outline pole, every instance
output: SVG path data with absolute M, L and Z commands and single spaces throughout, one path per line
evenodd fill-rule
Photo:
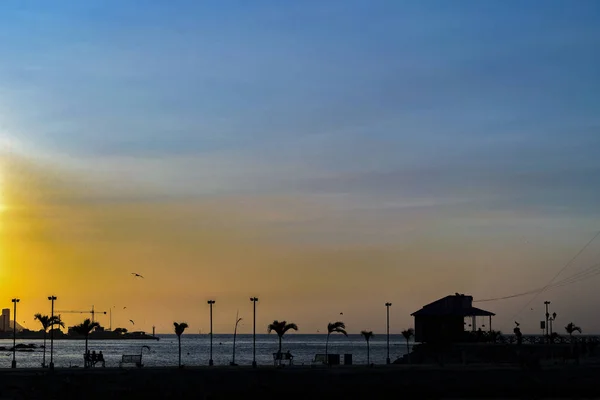
M 236 366 L 235 360 L 236 340 L 237 333 L 237 329 L 239 322 L 243 319 L 239 318 L 239 312 L 236 312 L 236 322 L 234 330 L 233 345 L 233 352 L 231 366 Z
M 17 367 L 16 356 L 16 335 L 17 307 L 17 303 L 21 300 L 19 299 L 15 298 L 11 300 L 14 304 L 13 328 L 13 358 L 11 367 L 13 368 L 13 369 Z
M 52 325 L 51 330 L 51 335 L 50 342 L 51 340 L 50 360 L 49 369 L 52 370 L 54 369 L 53 356 L 53 348 L 54 332 L 54 328 Z M 54 301 L 58 298 L 55 296 L 51 296 L 47 299 L 51 301 L 51 316 L 53 319 L 54 315 Z
M 256 358 L 256 303 L 259 299 L 257 297 L 253 297 L 250 299 L 253 303 L 253 358 L 252 367 L 256 368 L 257 367 Z
M 213 358 L 213 304 L 216 302 L 213 300 L 209 300 L 208 303 L 210 307 L 210 351 L 209 366 L 210 366 L 214 365 Z
M 390 344 L 389 337 L 389 312 L 390 306 L 393 304 L 388 302 L 388 303 L 384 304 L 386 305 L 387 321 L 387 351 L 386 364 L 390 364 L 391 363 L 389 349 L 389 342 Z
M 110 311 L 109 322 L 110 320 L 109 325 L 109 330 L 112 331 L 112 306 L 109 311 Z
M 549 312 L 548 307 L 551 302 L 549 301 L 545 301 L 544 304 L 545 304 L 546 314 L 545 313 L 546 320 L 545 333 L 547 337 L 549 330 Z

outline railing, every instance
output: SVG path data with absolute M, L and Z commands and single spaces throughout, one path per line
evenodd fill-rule
M 583 344 L 583 343 L 599 345 L 600 343 L 600 336 L 561 336 L 555 335 L 551 336 L 539 335 L 522 335 L 521 340 L 522 344 L 530 344 L 534 345 L 539 344 L 576 344 L 574 343 Z M 516 335 L 500 335 L 496 338 L 495 343 L 508 344 L 516 344 L 518 341 Z
M 583 343 L 596 345 L 600 344 L 600 336 L 594 335 L 559 335 L 555 333 L 552 335 L 521 335 L 521 344 L 572 344 L 576 343 L 583 344 Z M 461 342 L 466 343 L 488 343 L 511 344 L 518 344 L 517 336 L 513 334 L 502 334 L 494 331 L 492 332 L 465 332 Z

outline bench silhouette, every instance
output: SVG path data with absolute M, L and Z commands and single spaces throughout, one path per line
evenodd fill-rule
M 134 364 L 139 368 L 143 367 L 142 360 L 142 355 L 140 354 L 138 355 L 122 355 L 122 359 L 119 363 L 119 367 L 121 367 L 125 364 Z
M 294 356 L 289 353 L 285 353 L 275 352 L 277 353 L 273 353 L 274 366 L 275 365 L 281 364 L 282 361 L 289 361 L 289 365 L 292 365 Z
M 313 360 L 312 359 L 312 364 L 327 364 L 327 358 L 325 354 L 315 354 L 315 356 Z

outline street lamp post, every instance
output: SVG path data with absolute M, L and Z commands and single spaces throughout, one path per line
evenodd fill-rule
M 385 303 L 387 314 L 387 351 L 386 364 L 390 364 L 391 362 L 390 358 L 389 345 L 390 344 L 389 339 L 390 335 L 389 330 L 390 323 L 389 325 L 389 314 L 390 308 L 392 305 L 392 303 L 388 303 Z
M 549 318 L 550 316 L 548 308 L 551 303 L 550 301 L 544 301 L 546 313 L 545 314 L 546 321 L 545 332 L 546 337 L 548 337 L 549 333 Z
M 214 365 L 213 358 L 213 304 L 215 304 L 215 300 L 208 300 L 207 304 L 208 303 L 210 307 L 210 351 L 209 366 L 210 366 Z
M 253 303 L 253 356 L 252 367 L 256 367 L 257 366 L 256 359 L 256 304 L 259 299 L 256 297 L 251 297 L 250 299 Z
M 50 361 L 49 366 L 50 370 L 54 370 L 53 355 L 53 348 L 54 330 L 54 326 L 51 326 L 50 337 L 51 346 L 50 353 Z M 51 317 L 53 321 L 54 317 L 54 303 L 57 298 L 56 296 L 49 296 L 48 298 L 51 302 Z
M 14 369 L 17 365 L 16 358 L 16 332 L 17 310 L 17 303 L 21 300 L 17 298 L 13 298 L 12 301 L 14 305 L 13 327 L 13 358 L 11 367 Z
M 549 319 L 550 325 L 550 340 L 552 344 L 554 342 L 553 335 L 553 323 L 555 320 L 557 316 L 557 315 L 555 311 Z

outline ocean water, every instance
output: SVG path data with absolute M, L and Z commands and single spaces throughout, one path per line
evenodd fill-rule
M 178 350 L 177 337 L 173 335 L 158 335 L 161 341 L 145 340 L 89 340 L 88 349 L 103 352 L 107 367 L 117 367 L 123 354 L 140 354 L 143 345 L 150 346 L 150 351 L 143 349 L 143 362 L 145 366 L 176 366 L 178 361 Z M 325 352 L 326 335 L 289 334 L 283 337 L 282 352 L 290 351 L 294 357 L 294 365 L 309 365 L 316 354 Z M 182 363 L 187 366 L 208 365 L 210 350 L 210 335 L 184 334 L 182 338 Z M 367 344 L 361 335 L 331 335 L 329 342 L 329 353 L 339 353 L 343 364 L 343 354 L 352 354 L 353 364 L 367 364 Z M 75 366 L 83 367 L 84 340 L 54 340 L 54 359 L 55 367 L 60 368 Z M 233 334 L 215 334 L 213 338 L 213 360 L 215 365 L 227 365 L 232 361 L 233 343 Z M 256 360 L 259 365 L 273 365 L 273 354 L 278 348 L 278 339 L 276 334 L 267 335 L 261 334 L 256 337 Z M 237 335 L 236 344 L 236 363 L 240 365 L 251 365 L 253 349 L 252 335 Z M 384 364 L 386 360 L 386 334 L 374 336 L 370 341 L 371 363 Z M 42 364 L 43 349 L 39 348 L 32 352 L 16 352 L 17 368 L 38 367 Z M 392 361 L 406 353 L 406 340 L 400 335 L 390 335 L 390 357 Z M 11 368 L 12 352 L 2 351 L 0 355 L 0 368 Z M 22 343 L 26 344 L 33 343 L 39 346 L 43 345 L 43 340 L 17 340 L 17 344 Z M 0 340 L 0 346 L 12 349 L 12 340 Z M 49 362 L 50 343 L 48 339 L 47 345 L 46 362 Z

